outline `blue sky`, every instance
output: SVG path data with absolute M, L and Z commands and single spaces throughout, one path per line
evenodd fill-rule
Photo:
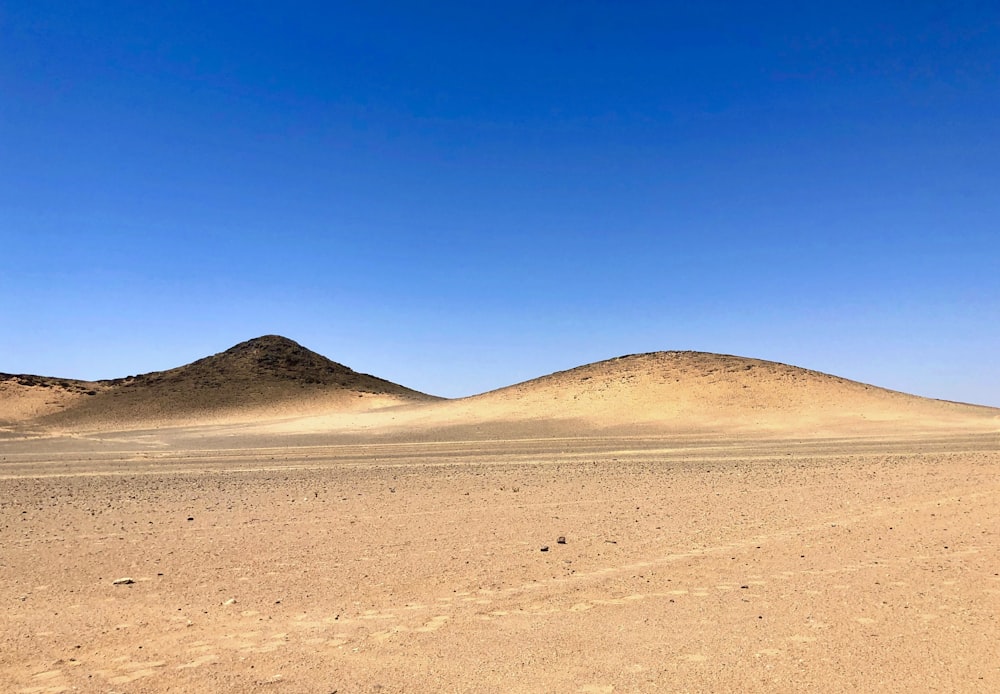
M 97 379 L 170 368 L 265 333 L 280 333 L 351 367 L 443 396 L 467 395 L 620 354 L 667 349 L 716 351 L 787 362 L 917 394 L 1000 406 L 1000 10 L 995 3 L 510 2 L 504 3 L 192 3 L 46 2 L 0 1 L 0 370 Z

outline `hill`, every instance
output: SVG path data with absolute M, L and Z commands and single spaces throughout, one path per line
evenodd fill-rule
M 362 374 L 303 347 L 290 339 L 274 335 L 268 335 L 241 343 L 225 351 L 170 370 L 90 383 L 30 377 L 41 383 L 68 383 L 57 411 L 44 412 L 35 420 L 40 424 L 54 426 L 89 426 L 112 428 L 137 423 L 159 423 L 200 420 L 215 417 L 249 419 L 296 415 L 308 412 L 335 410 L 360 410 L 403 403 L 430 401 L 433 397 L 367 374 Z M 20 385 L 21 389 L 40 387 Z
M 764 360 L 727 355 L 686 351 L 668 351 L 624 356 L 567 370 L 467 398 L 432 403 L 402 412 L 372 413 L 363 418 L 368 432 L 429 440 L 621 435 L 732 435 L 831 436 L 953 430 L 1000 431 L 1000 409 L 935 400 L 893 391 L 812 370 Z M 333 420 L 320 418 L 287 426 L 317 432 L 338 426 Z
M 807 369 L 770 361 L 729 355 L 686 351 L 668 351 L 624 356 L 555 373 L 467 399 L 475 408 L 509 417 L 534 417 L 544 412 L 554 417 L 581 419 L 608 426 L 654 423 L 659 426 L 704 429 L 822 427 L 856 424 L 919 422 L 923 424 L 973 420 L 1000 424 L 1000 409 L 928 399 L 890 390 Z

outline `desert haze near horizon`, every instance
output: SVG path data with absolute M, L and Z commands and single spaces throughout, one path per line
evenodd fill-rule
M 264 336 L 177 369 L 95 383 L 39 376 L 0 376 L 0 690 L 13 692 L 430 691 L 632 692 L 637 691 L 997 691 L 1000 687 L 1000 550 L 999 409 L 919 398 L 776 362 L 693 352 L 656 352 L 590 364 L 469 398 L 445 400 L 354 371 L 279 336 Z

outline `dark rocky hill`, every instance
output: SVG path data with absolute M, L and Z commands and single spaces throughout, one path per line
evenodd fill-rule
M 133 419 L 170 418 L 243 408 L 260 409 L 313 396 L 336 395 L 390 395 L 405 401 L 427 401 L 435 398 L 380 378 L 356 372 L 281 336 L 267 335 L 241 343 L 225 351 L 173 369 L 99 382 L 91 389 L 92 395 L 78 399 L 63 410 L 41 418 L 43 424 L 63 424 L 103 420 L 121 422 Z

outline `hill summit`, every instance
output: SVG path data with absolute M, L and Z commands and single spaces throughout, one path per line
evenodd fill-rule
M 306 348 L 292 340 L 278 335 L 266 335 L 240 343 L 225 351 L 196 361 L 181 368 L 135 377 L 135 385 L 191 382 L 195 386 L 219 387 L 225 384 L 243 383 L 259 385 L 270 382 L 336 386 L 369 393 L 403 392 L 407 389 L 382 379 L 359 373 Z

